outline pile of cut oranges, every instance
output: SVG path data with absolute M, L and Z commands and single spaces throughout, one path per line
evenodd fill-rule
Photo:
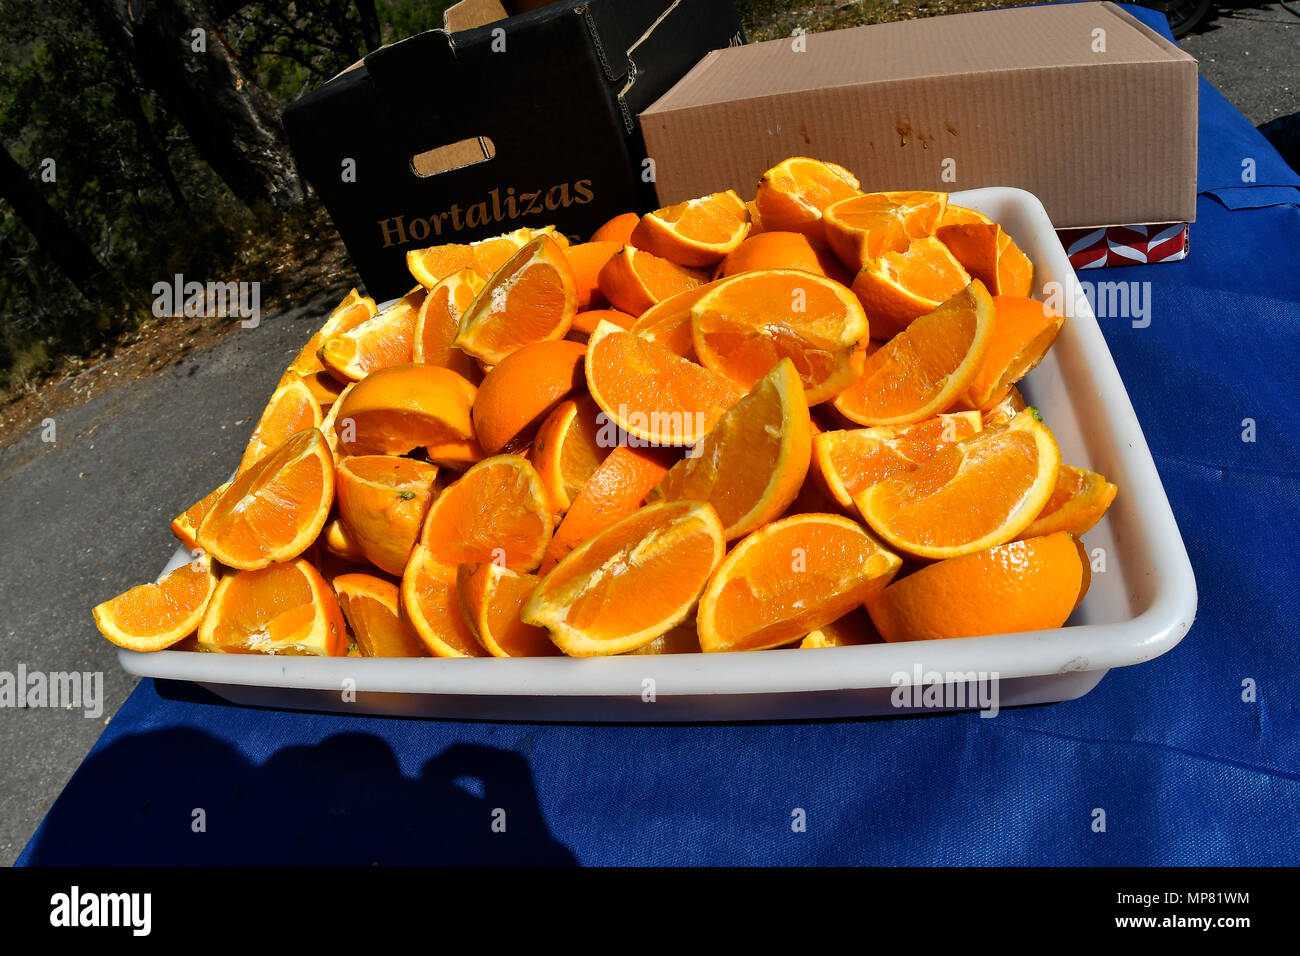
M 1103 476 L 1064 463 L 1052 432 L 1014 387 L 1051 347 L 1064 319 L 1030 296 L 1034 265 L 996 222 L 935 192 L 863 192 L 853 174 L 831 163 L 792 157 L 764 174 L 750 203 L 729 191 L 606 223 L 585 243 L 573 244 L 550 227 L 408 253 L 416 289 L 382 310 L 353 290 L 290 364 L 254 430 L 235 476 L 172 522 L 194 559 L 155 583 L 134 588 L 93 609 L 101 633 L 126 649 L 310 655 L 496 657 L 738 651 L 974 636 L 1061 626 L 1089 588 L 1089 565 L 1078 537 L 1100 520 L 1117 491 Z

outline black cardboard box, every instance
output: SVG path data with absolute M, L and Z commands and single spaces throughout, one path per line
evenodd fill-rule
M 733 0 L 561 0 L 509 18 L 498 0 L 466 0 L 447 11 L 445 26 L 381 48 L 288 107 L 283 119 L 299 170 L 322 197 L 370 294 L 380 300 L 405 294 L 414 282 L 404 263 L 406 251 L 445 242 L 468 242 L 526 226 L 556 225 L 563 233 L 585 237 L 613 214 L 654 206 L 653 182 L 644 173 L 645 151 L 635 118 L 710 51 L 744 42 Z

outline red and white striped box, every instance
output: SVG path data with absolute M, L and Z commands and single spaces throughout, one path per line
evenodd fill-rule
M 1184 259 L 1188 252 L 1188 223 L 1154 224 L 1056 230 L 1075 270 L 1178 261 Z

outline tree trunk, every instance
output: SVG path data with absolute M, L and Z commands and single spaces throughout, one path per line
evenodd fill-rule
M 184 126 L 197 151 L 242 202 L 251 207 L 265 201 L 282 210 L 303 203 L 305 190 L 292 161 L 277 104 L 243 69 L 219 33 L 219 22 L 206 0 L 116 0 L 113 6 L 120 27 L 132 47 L 135 67 L 142 80 L 159 95 L 172 115 Z M 201 28 L 205 51 L 194 51 L 195 30 Z
M 382 45 L 381 25 L 377 14 L 374 0 L 354 0 L 360 19 L 363 36 L 368 53 L 373 52 Z
M 0 145 L 0 197 L 9 202 L 15 212 L 35 237 L 42 251 L 51 258 L 57 267 L 87 299 L 93 299 L 96 292 L 96 279 L 106 272 L 91 250 L 33 184 L 27 171 L 14 159 L 5 146 Z

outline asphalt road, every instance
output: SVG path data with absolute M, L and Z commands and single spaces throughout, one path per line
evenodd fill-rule
M 176 547 L 168 528 L 171 518 L 222 482 L 232 469 L 281 370 L 334 303 L 324 296 L 292 312 L 264 319 L 257 329 L 239 331 L 203 351 L 186 356 L 152 378 L 127 383 L 55 416 L 55 442 L 42 442 L 39 427 L 0 452 L 0 606 L 5 612 L 0 629 L 0 681 L 23 666 L 30 672 L 76 671 L 102 675 L 103 713 L 92 720 L 78 710 L 0 706 L 0 762 L 7 770 L 0 778 L 0 863 L 10 864 L 135 682 L 117 666 L 116 649 L 97 635 L 89 608 L 133 585 L 153 579 Z M 1256 124 L 1300 110 L 1300 20 L 1276 4 L 1229 6 L 1183 42 L 1201 61 L 1202 72 Z

